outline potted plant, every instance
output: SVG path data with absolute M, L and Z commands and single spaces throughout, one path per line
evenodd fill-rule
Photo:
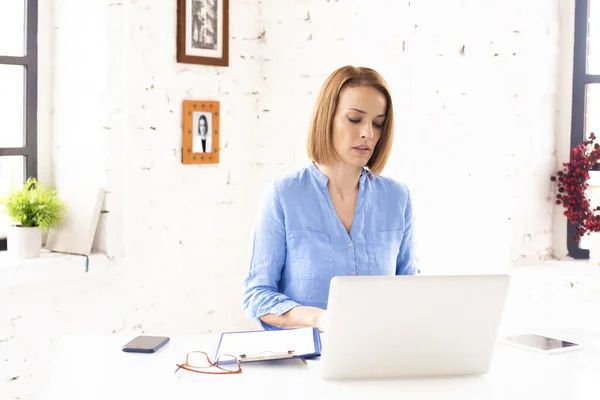
M 42 232 L 47 232 L 51 227 L 55 227 L 62 219 L 62 212 L 67 209 L 54 188 L 45 188 L 34 178 L 29 178 L 25 184 L 20 188 L 13 189 L 0 198 L 0 205 L 4 205 L 4 211 L 13 223 L 8 234 L 8 252 L 19 258 L 39 258 L 42 245 Z

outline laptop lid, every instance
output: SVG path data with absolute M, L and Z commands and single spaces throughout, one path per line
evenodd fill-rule
M 321 362 L 323 377 L 331 379 L 346 379 L 472 375 L 488 373 L 504 306 L 510 279 L 509 275 L 495 274 L 491 275 L 464 275 L 430 276 L 426 275 L 334 277 L 331 282 Z

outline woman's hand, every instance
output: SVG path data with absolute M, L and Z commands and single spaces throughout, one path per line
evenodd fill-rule
M 325 332 L 326 311 L 322 309 L 317 308 L 314 326 L 317 327 L 320 332 Z
M 325 332 L 325 319 L 326 311 L 317 307 L 305 306 L 302 307 L 297 307 L 294 309 L 290 310 L 290 312 L 296 311 L 305 315 L 306 321 L 306 325 L 309 326 L 318 328 L 320 332 Z

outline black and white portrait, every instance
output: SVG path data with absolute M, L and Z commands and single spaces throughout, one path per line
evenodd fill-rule
M 178 0 L 178 13 L 177 56 L 178 62 L 225 66 L 229 65 L 229 30 L 228 26 L 229 0 Z
M 208 153 L 212 152 L 212 113 L 208 112 L 193 112 L 193 146 L 192 151 L 195 153 Z
M 217 34 L 218 32 L 218 19 L 217 0 L 192 0 L 191 31 L 191 47 L 194 49 L 202 49 L 217 50 L 218 40 Z

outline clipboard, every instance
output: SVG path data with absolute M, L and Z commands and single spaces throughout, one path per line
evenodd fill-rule
M 299 358 L 304 358 L 320 356 L 322 349 L 321 337 L 318 328 L 308 327 L 310 328 L 298 328 L 275 330 L 261 330 L 226 332 L 222 333 L 215 354 L 215 361 L 221 354 L 228 354 L 236 356 L 241 363 Z

